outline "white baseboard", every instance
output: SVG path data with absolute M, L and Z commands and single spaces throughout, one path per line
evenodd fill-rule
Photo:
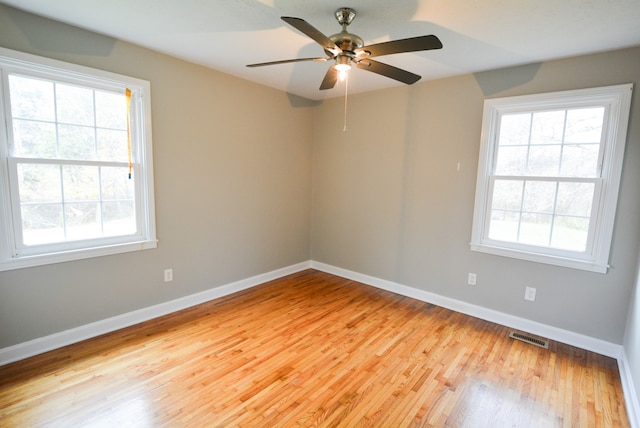
M 98 321 L 8 347 L 0 349 L 0 365 L 4 365 L 65 346 L 146 321 L 221 297 L 235 293 L 278 278 L 310 268 L 312 263 L 307 261 L 238 281 L 191 295 Z
M 640 398 L 635 388 L 626 353 L 623 352 L 622 356 L 618 360 L 618 364 L 620 373 L 627 412 L 631 427 L 640 428 Z

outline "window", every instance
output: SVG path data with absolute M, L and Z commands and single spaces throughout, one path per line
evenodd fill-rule
M 472 250 L 533 261 L 606 273 L 624 151 L 632 88 L 629 84 L 607 87 L 495 99 L 485 101 L 471 245 Z
M 0 270 L 5 270 L 156 247 L 155 234 L 150 115 L 150 85 L 146 81 L 8 50 L 0 48 L 0 116 L 0 236 Z

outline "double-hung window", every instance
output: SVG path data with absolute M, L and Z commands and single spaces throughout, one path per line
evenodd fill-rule
M 632 84 L 606 87 L 485 100 L 471 247 L 472 250 L 533 261 L 606 273 L 607 268 L 626 138 Z
M 149 83 L 142 80 L 2 49 L 0 53 L 0 115 L 0 270 L 4 270 L 156 247 L 155 241 Z

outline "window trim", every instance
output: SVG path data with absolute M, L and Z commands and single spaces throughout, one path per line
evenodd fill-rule
M 0 139 L 0 201 L 0 231 L 4 236 L 0 238 L 0 271 L 10 270 L 148 249 L 157 247 L 155 213 L 151 121 L 150 83 L 145 80 L 97 69 L 38 56 L 3 48 L 0 49 L 0 119 L 5 123 L 1 126 Z M 107 237 L 87 241 L 88 246 L 83 248 L 53 250 L 45 253 L 18 255 L 14 254 L 15 242 L 14 209 L 17 202 L 12 200 L 12 186 L 17 184 L 11 183 L 9 170 L 16 161 L 9 158 L 7 150 L 11 131 L 6 120 L 8 97 L 1 95 L 6 91 L 7 73 L 23 71 L 30 75 L 37 75 L 61 82 L 69 81 L 74 82 L 82 81 L 86 85 L 98 89 L 132 89 L 133 96 L 138 97 L 137 108 L 131 110 L 136 119 L 132 121 L 132 135 L 136 134 L 140 137 L 132 142 L 132 153 L 134 157 L 133 172 L 138 182 L 135 187 L 136 209 L 141 209 L 139 231 L 126 240 Z
M 473 221 L 470 249 L 474 251 L 524 260 L 602 273 L 606 273 L 609 267 L 608 263 L 611 244 L 626 141 L 633 84 L 624 84 L 611 86 L 491 99 L 485 100 L 484 105 Z M 545 247 L 536 247 L 487 239 L 488 226 L 493 168 L 497 151 L 497 135 L 500 118 L 504 113 L 530 112 L 535 110 L 561 108 L 565 109 L 596 104 L 605 105 L 604 135 L 603 139 L 604 149 L 600 175 L 597 179 L 602 187 L 601 200 L 593 203 L 599 209 L 591 215 L 593 232 L 589 234 L 588 239 L 594 242 L 589 252 L 581 253 L 551 249 L 547 252 Z

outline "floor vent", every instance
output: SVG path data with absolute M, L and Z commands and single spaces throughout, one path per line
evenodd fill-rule
M 547 349 L 549 348 L 549 341 L 543 340 L 512 331 L 509 335 L 510 338 L 518 340 L 534 345 Z

